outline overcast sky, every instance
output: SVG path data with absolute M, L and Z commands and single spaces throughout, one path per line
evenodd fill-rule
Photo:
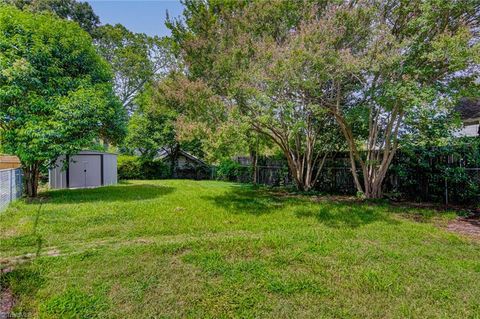
M 165 26 L 166 12 L 168 11 L 170 17 L 175 17 L 181 15 L 183 8 L 179 0 L 91 0 L 87 0 L 100 18 L 102 24 L 113 24 L 120 23 L 132 31 L 145 33 L 149 35 L 156 35 L 163 36 L 171 34 Z

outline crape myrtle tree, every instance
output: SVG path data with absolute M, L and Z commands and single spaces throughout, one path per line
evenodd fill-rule
M 75 23 L 60 19 L 49 13 L 29 13 L 10 6 L 0 5 L 0 115 L 1 141 L 4 151 L 18 156 L 22 164 L 27 196 L 36 197 L 40 168 L 51 165 L 59 155 L 72 154 L 91 144 L 93 140 L 100 137 L 114 143 L 122 139 L 125 134 L 125 114 L 121 104 L 115 96 L 112 89 L 112 77 L 109 66 L 96 52 L 91 37 Z
M 202 108 L 196 103 L 189 103 L 195 110 L 196 118 L 205 118 L 205 114 L 212 114 L 214 119 L 225 118 L 248 124 L 249 129 L 269 139 L 282 150 L 298 189 L 306 192 L 313 188 L 328 154 L 339 147 L 338 130 L 332 115 L 322 109 L 308 97 L 298 82 L 302 67 L 292 56 L 285 54 L 281 48 L 289 38 L 289 34 L 300 23 L 305 12 L 304 3 L 291 1 L 258 2 L 229 2 L 215 1 L 209 2 L 185 1 L 184 19 L 175 21 L 169 23 L 178 53 L 186 64 L 185 76 L 192 82 L 183 84 L 180 88 L 187 96 L 203 87 L 207 90 L 199 94 L 195 100 L 203 99 L 210 94 L 217 96 L 214 103 L 200 103 L 207 106 Z
M 184 20 L 169 23 L 180 54 L 187 66 L 186 76 L 198 83 L 202 83 L 223 99 L 224 105 L 239 109 L 240 113 L 251 119 L 253 128 L 271 135 L 284 151 L 293 174 L 299 176 L 298 167 L 303 168 L 308 160 L 308 141 L 322 139 L 331 120 L 325 112 L 333 117 L 346 141 L 350 156 L 352 173 L 358 192 L 369 198 L 381 197 L 385 176 L 398 147 L 398 136 L 404 128 L 404 119 L 426 106 L 436 105 L 440 108 L 453 104 L 455 98 L 474 86 L 475 68 L 478 63 L 478 41 L 479 5 L 477 1 L 467 0 L 458 1 L 433 0 L 429 1 L 323 1 L 314 3 L 310 1 L 294 2 L 287 1 L 267 2 L 259 1 L 234 3 L 217 1 L 205 2 L 187 1 Z M 304 187 L 296 177 L 298 187 L 308 189 L 308 185 Z
M 369 198 L 382 197 L 382 186 L 389 167 L 398 148 L 400 132 L 406 129 L 405 117 L 413 117 L 433 105 L 439 115 L 449 105 L 453 105 L 457 97 L 475 87 L 475 67 L 478 63 L 479 50 L 477 34 L 479 25 L 479 4 L 475 1 L 360 1 L 328 5 L 321 11 L 307 17 L 293 37 L 296 47 L 305 48 L 305 62 L 309 62 L 306 78 L 312 79 L 316 87 L 308 94 L 320 105 L 333 114 L 344 135 L 349 147 L 352 172 L 357 190 Z

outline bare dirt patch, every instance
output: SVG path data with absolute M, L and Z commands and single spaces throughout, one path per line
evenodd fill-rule
M 9 316 L 13 308 L 14 304 L 14 299 L 12 291 L 8 288 L 7 288 L 0 291 L 0 319 L 7 318 L 9 318 Z
M 15 302 L 13 294 L 10 288 L 8 287 L 1 287 L 0 285 L 0 319 L 9 318 Z M 0 269 L 0 275 L 4 274 L 11 271 L 13 269 L 9 268 L 3 268 L 5 269 Z
M 466 217 L 458 218 L 452 221 L 447 225 L 446 229 L 450 231 L 458 233 L 480 240 L 480 217 L 476 216 L 472 216 L 470 217 Z

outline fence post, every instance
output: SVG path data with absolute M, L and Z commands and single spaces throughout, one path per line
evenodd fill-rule
M 11 170 L 13 169 L 9 170 L 9 192 L 10 202 L 12 202 L 13 198 L 13 190 L 12 192 L 13 184 L 12 178 L 13 174 L 13 170 Z
M 448 192 L 448 185 L 447 176 L 445 176 L 445 204 L 447 207 L 449 203 Z

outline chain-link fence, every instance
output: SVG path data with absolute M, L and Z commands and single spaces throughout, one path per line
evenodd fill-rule
M 10 202 L 22 196 L 22 188 L 23 184 L 22 177 L 22 173 L 21 169 L 5 169 L 0 171 L 0 211 L 2 211 L 8 206 Z

